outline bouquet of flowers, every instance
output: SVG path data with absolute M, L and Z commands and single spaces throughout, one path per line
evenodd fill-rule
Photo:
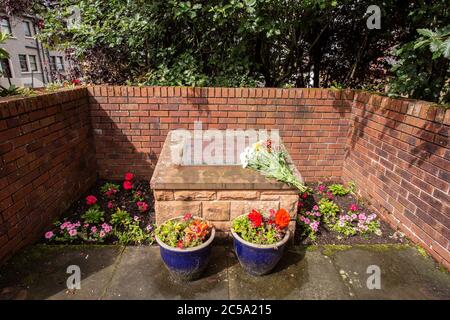
M 240 158 L 243 168 L 250 168 L 259 172 L 269 178 L 272 178 L 285 183 L 296 188 L 301 192 L 305 192 L 308 188 L 299 181 L 297 177 L 293 173 L 286 160 L 286 155 L 283 149 L 275 150 L 272 147 L 271 139 L 264 141 L 260 141 L 247 148 L 241 153 Z
M 172 247 L 183 248 L 195 247 L 200 245 L 207 241 L 211 233 L 212 227 L 207 221 L 193 217 L 192 214 L 185 214 L 182 218 L 176 219 L 171 219 L 159 226 L 156 230 L 156 234 L 162 242 Z
M 238 217 L 233 220 L 233 230 L 243 239 L 249 242 L 257 244 L 273 244 L 282 240 L 286 234 L 290 219 L 289 213 L 284 209 L 280 209 L 277 211 L 271 209 L 268 215 L 264 215 L 254 209 L 250 213 Z

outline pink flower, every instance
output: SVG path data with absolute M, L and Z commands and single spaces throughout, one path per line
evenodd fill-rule
M 305 221 L 305 217 L 304 216 L 300 216 L 300 219 L 303 223 Z
M 309 225 L 310 223 L 310 219 L 309 218 L 305 218 L 304 221 L 305 224 Z
M 321 215 L 321 213 L 317 211 L 316 213 L 315 211 L 315 216 L 318 217 L 322 216 Z
M 309 196 L 308 195 L 305 191 L 302 195 L 302 198 L 305 199 Z
M 318 231 L 318 228 L 320 223 L 319 221 L 315 221 L 311 223 L 310 226 L 313 231 L 316 232 Z
M 100 238 L 106 237 L 104 236 L 106 235 L 105 231 L 101 230 L 99 234 Z
M 107 233 L 110 233 L 108 232 L 112 231 L 112 227 L 106 223 L 103 223 L 102 226 L 103 231 Z
M 129 172 L 127 172 L 126 174 L 125 172 L 124 178 L 126 181 L 130 181 L 133 180 L 134 176 L 135 175 Z
M 183 216 L 183 220 L 188 220 L 192 218 L 192 214 L 190 213 L 188 213 Z
M 332 200 L 334 197 L 334 195 L 330 192 L 328 190 L 327 195 L 329 200 Z
M 148 210 L 148 204 L 145 202 L 139 201 L 136 203 L 140 212 L 144 212 Z
M 76 229 L 72 229 L 69 231 L 69 235 L 72 237 L 76 236 L 77 234 L 77 230 Z
M 319 209 L 319 208 L 316 204 L 313 208 L 314 211 L 318 211 Z
M 360 213 L 358 216 L 358 219 L 361 220 L 366 220 L 367 217 L 366 216 L 364 213 Z
M 90 195 L 86 197 L 86 203 L 89 205 L 93 205 L 97 202 L 97 198 L 93 195 Z
M 127 180 L 128 181 L 124 181 L 123 186 L 124 189 L 127 190 L 131 190 L 133 188 L 133 184 L 132 182 Z
M 90 224 L 86 223 L 82 226 L 85 228 L 89 227 L 89 225 Z
M 320 192 L 324 192 L 326 189 L 327 188 L 323 185 L 319 185 L 318 189 Z
M 107 205 L 108 209 L 113 209 L 114 207 L 114 203 L 112 201 L 108 201 Z
M 133 217 L 134 221 L 140 221 L 140 220 L 139 216 L 134 215 L 136 216 Z
M 355 220 L 356 218 L 357 220 L 357 215 L 356 214 L 352 214 L 351 217 L 351 219 Z
M 359 210 L 358 206 L 357 205 L 353 203 L 353 204 L 350 205 L 349 208 L 350 211 L 355 212 Z
M 45 233 L 45 238 L 47 239 L 51 239 L 54 235 L 55 234 L 51 231 L 49 231 Z
M 91 228 L 91 232 L 94 233 L 98 232 L 97 231 L 97 227 L 95 226 L 94 226 Z
M 116 189 L 109 189 L 109 190 L 105 192 L 105 194 L 107 197 L 111 197 L 116 193 L 119 191 Z
M 64 223 L 60 225 L 60 229 L 63 230 L 72 224 L 69 223 L 71 222 L 66 222 L 68 221 L 64 222 Z

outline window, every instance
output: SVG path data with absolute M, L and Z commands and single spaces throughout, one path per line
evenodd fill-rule
M 50 62 L 51 68 L 52 70 L 56 70 L 56 58 L 55 56 L 51 56 L 50 58 Z
M 53 69 L 59 71 L 63 71 L 65 70 L 64 67 L 63 57 L 61 56 L 50 56 L 51 60 L 50 62 Z
M 0 20 L 0 31 L 7 34 L 12 35 L 10 23 L 9 19 L 6 17 L 1 17 Z
M 32 31 L 32 26 L 30 21 L 24 21 L 23 28 L 24 26 L 24 33 L 26 37 L 31 37 L 33 36 Z
M 19 55 L 19 59 L 20 67 L 22 72 L 29 72 L 28 64 L 26 55 L 20 54 Z
M 58 56 L 56 61 L 56 69 L 59 71 L 64 71 L 64 67 L 63 58 L 64 57 Z
M 3 77 L 12 78 L 12 74 L 10 66 L 10 63 L 8 59 L 1 59 L 0 62 L 0 68 L 1 76 Z
M 31 71 L 38 71 L 38 67 L 36 57 L 35 55 L 29 55 L 29 59 L 30 67 Z

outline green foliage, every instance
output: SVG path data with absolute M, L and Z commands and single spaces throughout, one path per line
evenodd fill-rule
M 84 223 L 96 224 L 101 222 L 104 221 L 104 212 L 102 211 L 98 205 L 92 205 L 82 216 L 82 220 L 83 218 Z
M 36 95 L 36 93 L 33 89 L 29 88 L 22 87 L 18 87 L 14 85 L 12 85 L 8 88 L 1 87 L 0 90 L 0 97 L 14 96 L 16 95 L 27 96 L 31 96 Z
M 0 44 L 4 44 L 6 41 L 6 40 L 10 39 L 10 35 L 6 34 L 7 33 L 0 32 Z M 9 54 L 5 49 L 1 48 L 0 49 L 0 59 L 7 59 L 9 58 Z
M 350 189 L 345 188 L 342 184 L 333 184 L 328 187 L 328 190 L 335 196 L 345 196 L 350 193 Z
M 163 242 L 172 247 L 176 247 L 180 238 L 180 234 L 187 226 L 187 222 L 182 220 L 170 220 L 166 222 L 160 226 L 156 229 L 156 234 Z
M 180 219 L 171 219 L 160 225 L 156 230 L 156 234 L 160 240 L 171 247 L 186 248 L 199 246 L 208 239 L 212 229 L 207 221 L 196 219 L 189 215 L 186 216 Z
M 125 224 L 131 221 L 132 219 L 129 213 L 125 210 L 123 210 L 119 208 L 117 208 L 116 212 L 111 215 L 111 223 L 115 226 L 122 225 L 120 224 Z
M 319 202 L 319 211 L 322 215 L 323 220 L 325 224 L 325 225 L 329 226 L 333 225 L 336 219 L 336 215 L 338 214 L 340 210 L 338 205 L 333 201 L 325 198 L 322 198 Z
M 269 224 L 265 226 L 263 224 L 259 227 L 253 227 L 250 221 L 245 214 L 242 216 L 238 217 L 233 220 L 233 230 L 243 239 L 249 242 L 257 244 L 273 244 L 279 242 L 283 238 L 278 231 Z
M 120 190 L 120 185 L 109 182 L 106 182 L 100 189 L 100 190 L 103 194 L 110 190 Z
M 121 222 L 123 228 L 114 228 L 114 235 L 118 238 L 118 242 L 123 245 L 127 245 L 132 244 L 136 245 L 146 242 L 153 243 L 153 234 L 143 229 L 140 225 L 140 221 L 133 220 L 129 219 L 126 219 Z
M 382 6 L 383 30 L 368 30 L 364 13 L 369 5 L 373 4 L 371 0 L 316 0 L 312 1 L 280 0 L 242 0 L 142 1 L 64 0 L 51 2 L 40 0 L 35 0 L 35 8 L 46 22 L 39 36 L 52 47 L 73 50 L 75 56 L 83 62 L 84 71 L 88 79 L 94 82 L 144 84 L 204 86 L 239 86 L 306 87 L 311 81 L 315 87 L 356 87 L 371 86 L 382 87 L 386 81 L 378 76 L 389 66 L 385 58 L 393 46 L 411 41 L 411 33 L 416 29 L 439 23 L 449 14 L 445 1 L 430 1 L 406 4 L 392 0 L 385 1 Z M 81 13 L 80 25 L 68 26 L 65 21 L 71 13 L 70 8 L 75 2 Z
M 447 81 L 450 77 L 450 25 L 435 31 L 428 29 L 418 29 L 417 31 L 420 36 L 412 41 L 402 45 L 396 50 L 395 55 L 398 61 L 392 69 L 396 76 L 390 81 L 390 95 L 402 95 L 436 102 L 445 103 L 450 102 L 450 83 Z

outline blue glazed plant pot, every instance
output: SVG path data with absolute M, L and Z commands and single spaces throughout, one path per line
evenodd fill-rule
M 169 246 L 155 235 L 155 238 L 160 248 L 160 254 L 163 261 L 170 273 L 176 280 L 187 281 L 198 279 L 207 266 L 209 261 L 212 245 L 215 235 L 215 229 L 213 226 L 211 232 L 209 239 L 206 242 L 199 246 L 195 247 L 182 249 Z M 172 218 L 177 219 L 182 217 Z
M 257 276 L 268 274 L 275 267 L 282 257 L 285 247 L 289 239 L 290 234 L 289 229 L 282 241 L 269 245 L 254 244 L 244 240 L 231 229 L 234 242 L 234 249 L 241 265 L 245 271 L 252 275 Z

